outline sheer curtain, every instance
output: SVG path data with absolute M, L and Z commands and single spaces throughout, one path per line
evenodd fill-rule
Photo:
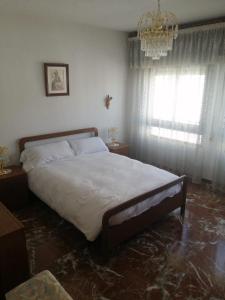
M 145 57 L 141 51 L 139 42 L 135 40 L 130 41 L 130 58 L 129 91 L 130 115 L 128 127 L 130 143 L 132 148 L 133 156 L 141 160 L 172 171 L 178 174 L 186 174 L 192 177 L 193 181 L 199 182 L 202 178 L 211 179 L 215 187 L 225 190 L 225 28 L 205 28 L 199 31 L 188 31 L 181 33 L 175 44 L 174 49 L 167 58 L 163 58 L 157 62 Z

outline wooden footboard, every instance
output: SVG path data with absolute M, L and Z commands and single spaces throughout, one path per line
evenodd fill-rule
M 130 200 L 109 210 L 104 214 L 102 224 L 102 247 L 103 253 L 107 255 L 111 250 L 123 241 L 128 239 L 138 233 L 142 231 L 150 225 L 161 218 L 177 208 L 181 207 L 181 216 L 183 219 L 185 214 L 185 210 L 187 187 L 187 177 L 184 175 L 173 181 L 167 184 L 156 189 L 141 195 Z M 173 197 L 169 197 L 160 202 L 159 204 L 150 208 L 141 214 L 123 222 L 123 223 L 116 225 L 110 225 L 110 219 L 114 216 L 123 211 L 138 204 L 155 195 L 169 188 L 178 184 L 181 183 L 182 185 L 181 191 Z

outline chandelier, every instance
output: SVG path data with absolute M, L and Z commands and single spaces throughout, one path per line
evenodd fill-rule
M 141 41 L 141 50 L 145 52 L 145 56 L 150 57 L 154 60 L 158 60 L 162 57 L 167 56 L 167 53 L 173 49 L 173 40 L 177 39 L 178 33 L 178 27 L 177 23 L 178 23 L 177 17 L 173 13 L 167 12 L 161 12 L 160 4 L 160 0 L 158 0 L 158 10 L 153 12 L 148 12 L 143 15 L 140 19 L 138 26 L 138 37 Z

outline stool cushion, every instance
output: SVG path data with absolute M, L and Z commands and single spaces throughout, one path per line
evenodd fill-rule
M 6 294 L 6 300 L 61 300 L 73 300 L 52 274 L 48 271 L 43 271 L 32 278 L 12 290 Z

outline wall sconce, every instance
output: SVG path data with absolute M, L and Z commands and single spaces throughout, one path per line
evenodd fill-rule
M 109 95 L 107 95 L 105 99 L 105 105 L 106 109 L 109 109 L 111 102 L 113 98 Z

